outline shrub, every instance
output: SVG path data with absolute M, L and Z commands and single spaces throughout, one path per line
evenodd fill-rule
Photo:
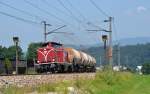
M 144 63 L 142 67 L 142 73 L 145 74 L 150 74 L 150 63 Z

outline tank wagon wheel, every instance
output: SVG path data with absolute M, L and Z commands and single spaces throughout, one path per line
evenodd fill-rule
M 36 69 L 37 74 L 38 73 L 41 73 L 41 69 Z
M 61 73 L 64 73 L 65 71 L 65 66 L 63 65 L 61 65 L 61 70 L 60 68 Z
M 57 68 L 57 72 L 60 73 L 65 73 L 66 69 L 64 64 L 58 64 L 56 70 Z
M 67 71 L 70 73 L 74 72 L 74 69 L 73 65 L 69 65 Z
M 74 73 L 75 72 L 79 72 L 79 68 L 78 64 L 73 64 Z

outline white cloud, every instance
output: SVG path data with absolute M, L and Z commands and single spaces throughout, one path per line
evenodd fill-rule
M 137 8 L 137 12 L 140 13 L 146 11 L 148 11 L 146 10 L 148 9 L 143 6 L 138 6 Z

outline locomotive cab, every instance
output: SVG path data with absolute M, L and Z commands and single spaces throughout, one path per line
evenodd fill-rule
M 60 63 L 64 62 L 64 56 L 63 45 L 59 43 L 53 42 L 46 42 L 48 43 L 44 43 L 42 46 L 42 48 L 39 48 L 37 51 L 37 60 L 38 58 L 37 63 L 39 64 L 43 64 L 56 63 Z

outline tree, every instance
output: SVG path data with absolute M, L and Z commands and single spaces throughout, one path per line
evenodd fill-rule
M 12 71 L 12 65 L 9 59 L 7 58 L 6 57 L 4 62 L 5 70 L 6 74 L 10 74 Z
M 150 63 L 144 63 L 142 67 L 142 73 L 145 74 L 150 74 Z
M 15 61 L 16 55 L 16 46 L 10 46 L 7 50 L 7 52 L 5 58 L 14 59 Z M 21 47 L 18 46 L 18 52 L 19 60 L 23 54 Z
M 34 65 L 33 61 L 34 63 L 34 61 L 32 60 L 37 58 L 37 49 L 40 47 L 42 47 L 42 43 L 38 42 L 40 43 L 30 43 L 28 47 L 27 54 L 26 52 L 27 64 L 28 67 L 33 67 Z
M 5 58 L 6 57 L 7 49 L 8 48 L 4 47 L 0 46 L 0 58 Z
M 32 59 L 36 58 L 37 54 L 36 56 L 37 52 L 37 49 L 40 47 L 42 47 L 42 43 L 31 43 L 28 48 L 27 55 L 27 59 L 30 60 L 34 60 Z

